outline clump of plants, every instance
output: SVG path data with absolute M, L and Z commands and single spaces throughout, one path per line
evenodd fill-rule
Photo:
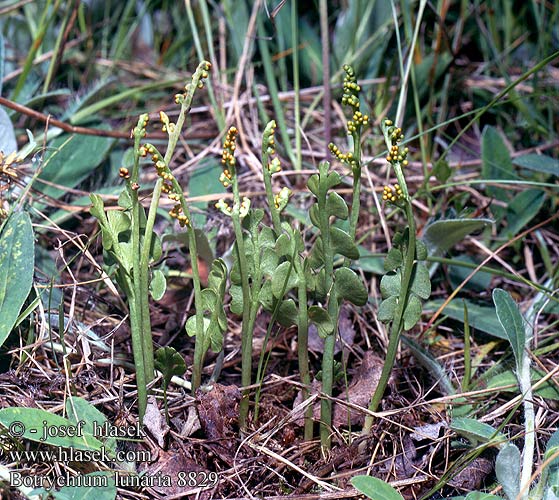
M 165 112 L 159 112 L 163 130 L 168 134 L 168 141 L 164 156 L 153 144 L 143 143 L 148 122 L 148 114 L 141 115 L 132 133 L 134 140 L 132 171 L 125 167 L 121 168 L 120 175 L 125 182 L 125 188 L 119 198 L 119 210 L 106 211 L 101 197 L 92 193 L 91 213 L 98 219 L 101 229 L 105 261 L 125 295 L 129 309 L 132 342 L 137 381 L 139 414 L 142 421 L 146 409 L 148 387 L 154 376 L 154 358 L 149 306 L 149 293 L 156 300 L 162 297 L 166 286 L 165 274 L 152 266 L 160 259 L 162 251 L 160 237 L 153 231 L 157 210 L 163 193 L 175 204 L 168 214 L 187 230 L 192 269 L 196 314 L 187 322 L 186 329 L 189 335 L 197 335 L 191 383 L 193 391 L 199 387 L 205 353 L 210 348 L 220 352 L 223 332 L 226 327 L 223 300 L 225 291 L 226 267 L 222 260 L 216 259 L 211 266 L 207 289 L 202 290 L 198 266 L 195 230 L 182 188 L 173 174 L 169 166 L 196 90 L 202 88 L 212 65 L 202 61 L 182 93 L 175 95 L 175 103 L 181 106 L 176 123 L 171 122 Z M 140 159 L 146 157 L 150 159 L 158 175 L 147 214 L 139 199 L 140 181 Z
M 372 413 L 377 410 L 387 385 L 394 364 L 401 335 L 404 330 L 409 330 L 415 326 L 421 317 L 422 307 L 421 301 L 430 297 L 431 285 L 428 269 L 423 261 L 427 258 L 427 249 L 423 242 L 417 239 L 415 222 L 411 198 L 407 186 L 404 170 L 407 165 L 408 147 L 400 145 L 404 138 L 401 128 L 396 126 L 389 118 L 382 121 L 382 131 L 388 151 L 386 159 L 391 166 L 398 182 L 384 187 L 382 198 L 386 203 L 398 209 L 403 213 L 406 224 L 405 228 L 393 236 L 392 245 L 384 262 L 384 269 L 386 273 L 382 278 L 380 286 L 383 300 L 378 308 L 378 319 L 390 325 L 389 341 L 386 355 L 379 381 L 369 405 L 369 409 Z M 363 432 L 369 433 L 373 422 L 372 417 L 367 415 Z
M 274 193 L 272 177 L 282 169 L 275 151 L 275 121 L 268 123 L 263 133 L 261 161 L 270 223 L 265 223 L 265 210 L 251 207 L 250 199 L 241 197 L 235 153 L 238 130 L 230 126 L 223 143 L 221 184 L 232 191 L 231 205 L 222 198 L 215 206 L 226 216 L 231 218 L 235 236 L 233 265 L 230 274 L 231 312 L 241 317 L 241 383 L 244 388 L 240 405 L 239 423 L 242 430 L 246 430 L 252 379 L 253 331 L 257 315 L 262 308 L 272 312 L 272 318 L 282 325 L 297 325 L 299 366 L 304 398 L 309 396 L 311 379 L 308 356 L 308 323 L 314 323 L 325 342 L 320 377 L 324 396 L 321 401 L 321 442 L 324 449 L 330 448 L 333 390 L 335 369 L 334 352 L 340 308 L 345 299 L 359 306 L 367 303 L 368 293 L 362 281 L 350 267 L 351 262 L 359 258 L 359 251 L 355 242 L 360 206 L 361 147 L 362 133 L 369 122 L 368 116 L 362 112 L 359 97 L 360 88 L 351 67 L 346 64 L 342 103 L 352 112 L 347 124 L 350 148 L 346 153 L 332 143 L 329 147 L 335 157 L 348 167 L 353 179 L 352 199 L 350 205 L 334 190 L 343 182 L 340 174 L 323 161 L 317 172 L 309 177 L 308 188 L 313 197 L 309 213 L 315 238 L 312 248 L 307 252 L 303 232 L 282 219 L 281 214 L 289 201 L 290 191 L 285 187 Z M 126 186 L 119 199 L 120 210 L 105 211 L 101 197 L 92 194 L 92 214 L 98 218 L 101 227 L 106 263 L 113 268 L 115 278 L 125 293 L 129 305 L 134 357 L 136 367 L 140 417 L 145 413 L 148 386 L 153 379 L 154 361 L 149 314 L 148 291 L 157 300 L 165 291 L 165 277 L 153 265 L 161 255 L 161 242 L 153 232 L 155 217 L 161 195 L 165 194 L 175 204 L 168 214 L 187 230 L 192 269 L 195 314 L 186 321 L 186 332 L 196 338 L 191 382 L 193 392 L 201 385 L 205 354 L 209 348 L 219 353 L 227 324 L 223 304 L 226 291 L 227 269 L 222 259 L 213 260 L 206 288 L 202 288 L 198 266 L 195 227 L 181 187 L 169 166 L 183 123 L 196 89 L 201 88 L 210 68 L 209 63 L 201 63 L 184 92 L 175 96 L 175 102 L 181 106 L 177 122 L 173 124 L 164 112 L 160 112 L 160 120 L 169 137 L 164 156 L 154 144 L 144 142 L 148 117 L 142 114 L 134 131 L 133 171 L 123 167 L 120 173 Z M 425 297 L 426 293 L 411 286 L 410 300 L 397 301 L 398 288 L 396 281 L 402 281 L 401 290 L 407 290 L 414 269 L 415 247 L 414 225 L 396 241 L 390 257 L 392 275 L 383 280 L 383 286 L 392 293 L 381 307 L 386 321 L 395 318 L 397 333 L 418 319 L 417 295 Z M 158 175 L 147 215 L 138 198 L 140 158 L 149 158 Z M 385 133 L 390 146 L 395 168 L 405 165 L 407 149 L 400 149 L 401 132 L 387 121 Z M 385 199 L 401 207 L 412 218 L 402 171 L 400 185 L 386 190 Z M 176 366 L 176 373 L 183 369 L 180 363 L 173 363 L 173 353 L 167 350 L 158 355 L 158 366 L 163 370 L 166 364 Z M 313 438 L 312 408 L 308 406 L 305 416 L 305 439 Z M 173 371 L 164 372 L 165 389 Z

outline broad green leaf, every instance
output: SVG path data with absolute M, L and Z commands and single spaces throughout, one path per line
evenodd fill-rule
M 502 446 L 507 440 L 506 436 L 488 424 L 481 422 L 472 418 L 462 417 L 458 418 L 453 418 L 450 424 L 450 428 L 457 433 L 467 438 L 471 442 L 473 446 L 477 446 L 480 443 L 489 443 L 494 446 Z
M 313 275 L 313 279 L 311 280 L 307 277 L 308 283 L 312 283 L 314 287 L 310 288 L 313 292 L 317 300 L 324 302 L 329 292 L 326 281 L 326 272 L 324 268 L 321 268 L 318 273 Z
M 157 261 L 161 258 L 162 254 L 162 244 L 161 239 L 158 234 L 154 233 L 152 235 L 151 241 L 150 256 L 153 261 Z
M 34 261 L 34 237 L 30 218 L 26 212 L 16 212 L 11 214 L 1 229 L 0 236 L 0 346 L 2 345 L 10 333 L 16 322 L 21 309 L 30 292 L 33 283 Z
M 533 218 L 537 216 L 544 203 L 547 194 L 542 190 L 536 189 L 528 189 L 520 192 L 507 204 L 507 227 L 503 229 L 502 233 L 510 237 L 515 235 L 523 229 Z
M 467 494 L 464 500 L 491 500 L 495 499 L 496 500 L 501 500 L 501 497 L 482 492 L 475 491 Z
M 242 54 L 245 41 L 245 37 L 244 35 L 247 31 L 250 17 L 247 5 L 243 2 L 239 3 L 235 0 L 223 0 L 220 5 L 230 28 L 228 31 L 228 41 L 230 42 L 231 50 L 231 56 L 235 58 L 233 64 L 237 64 Z
M 332 49 L 336 68 L 345 63 L 351 63 L 356 74 L 365 77 L 379 75 L 380 65 L 385 63 L 383 57 L 385 53 L 387 44 L 393 29 L 390 6 L 388 2 L 364 2 L 352 1 L 346 3 L 336 20 L 335 28 L 332 34 Z M 379 104 L 378 113 L 383 105 Z
M 403 316 L 404 322 L 404 330 L 408 331 L 415 326 L 421 317 L 422 309 L 422 305 L 420 300 L 414 293 L 410 293 Z
M 398 297 L 400 295 L 401 287 L 401 274 L 400 270 L 396 270 L 398 271 L 388 273 L 383 276 L 381 280 L 380 287 L 381 293 L 383 298 L 386 298 L 394 296 Z
M 98 194 L 92 193 L 90 195 L 92 206 L 90 209 L 90 213 L 96 218 L 100 221 L 106 221 L 106 217 L 104 209 L 104 203 L 102 198 Z
M 431 256 L 442 256 L 452 247 L 457 243 L 464 239 L 464 237 L 493 223 L 491 219 L 471 219 L 452 219 L 438 220 L 427 225 L 423 233 L 422 238 Z M 422 260 L 418 255 L 418 260 Z
M 520 312 L 517 305 L 512 298 L 509 293 L 497 287 L 492 294 L 498 319 L 512 347 L 516 362 L 517 370 L 521 372 L 522 362 L 525 352 L 526 342 L 531 338 L 531 332 L 526 322 Z
M 348 209 L 347 205 L 345 201 L 338 193 L 334 192 L 330 192 L 327 199 L 326 208 L 329 216 L 334 216 L 338 218 L 343 220 L 347 219 L 348 215 Z
M 512 161 L 514 164 L 527 169 L 539 172 L 553 175 L 559 178 L 559 160 L 546 155 L 534 154 L 527 154 L 521 156 L 515 157 Z
M 223 295 L 225 291 L 227 274 L 227 267 L 223 259 L 213 259 L 212 264 L 208 277 L 208 287 L 216 291 L 219 296 Z
M 133 260 L 133 250 L 130 243 L 126 247 L 127 239 L 121 242 L 119 235 L 127 231 L 130 227 L 131 223 L 127 213 L 119 210 L 110 210 L 105 213 L 103 202 L 99 196 L 92 194 L 91 198 L 93 205 L 90 211 L 98 220 L 101 228 L 102 240 L 104 249 L 113 253 L 121 265 L 128 271 L 131 269 Z
M 431 293 L 431 284 L 430 280 L 429 273 L 426 266 L 423 263 L 419 262 L 415 264 L 413 269 L 411 281 L 411 291 L 424 300 L 428 299 Z
M 206 312 L 212 310 L 213 306 L 216 301 L 217 295 L 215 291 L 210 288 L 202 289 L 202 309 Z
M 196 337 L 198 333 L 197 328 L 196 315 L 194 314 L 187 319 L 185 326 L 186 331 L 189 337 Z M 206 332 L 210 324 L 210 318 L 204 317 L 202 322 L 204 333 Z
M 487 389 L 491 389 L 506 386 L 512 385 L 512 387 L 508 389 L 502 389 L 502 392 L 519 392 L 517 377 L 512 370 L 507 370 L 493 376 L 488 380 L 486 385 Z M 534 392 L 536 395 L 545 399 L 549 399 L 559 401 L 559 389 L 553 380 L 549 380 L 537 388 Z M 543 374 L 537 370 L 533 369 L 531 371 L 531 378 L 532 384 L 537 383 L 543 376 Z
M 495 312 L 495 308 L 477 305 L 469 300 L 465 300 L 468 311 L 468 319 L 470 326 L 477 331 L 481 331 L 501 339 L 507 339 L 502 327 L 499 322 Z M 464 308 L 462 300 L 454 299 L 443 310 L 444 314 L 459 322 L 463 322 L 464 316 Z M 425 303 L 424 308 L 436 310 L 443 304 L 444 299 L 435 299 Z
M 436 81 L 443 77 L 444 74 L 447 70 L 452 60 L 451 54 L 447 50 L 443 53 L 439 54 L 432 52 L 425 55 L 415 66 L 414 71 L 416 74 L 416 78 L 418 90 L 418 96 L 422 101 L 432 90 L 429 82 L 430 82 L 433 77 Z
M 79 135 L 71 136 L 64 134 L 51 142 L 48 149 L 49 153 L 45 157 L 43 169 L 38 179 L 63 186 L 60 188 L 40 183 L 36 185 L 40 191 L 47 195 L 57 198 L 66 194 L 65 187 L 74 188 L 88 177 L 94 174 L 95 170 L 102 162 L 112 146 L 114 139 L 97 136 Z
M 83 398 L 75 396 L 70 396 L 66 401 L 65 408 L 69 420 L 76 424 L 82 419 L 86 424 L 83 426 L 84 432 L 90 434 L 95 437 L 94 427 L 93 422 L 95 422 L 98 428 L 103 428 L 108 422 L 107 417 L 94 406 Z M 117 442 L 115 437 L 100 437 L 100 441 L 104 441 L 105 446 L 114 454 L 116 451 Z
M 153 271 L 153 273 L 149 288 L 150 293 L 154 300 L 158 301 L 162 298 L 165 293 L 166 289 L 166 278 L 164 274 L 161 270 L 157 269 Z
M 306 260 L 309 264 L 312 269 L 317 269 L 321 267 L 324 263 L 324 257 L 322 237 L 318 236 L 315 241 L 314 245 L 312 247 Z
M 105 262 L 109 267 L 114 263 L 113 256 L 116 256 L 119 264 L 126 273 L 130 275 L 133 265 L 133 260 L 134 250 L 131 241 L 124 241 L 113 247 L 112 252 L 108 256 L 105 254 Z
M 553 468 L 550 472 L 547 478 L 543 500 L 559 500 L 559 468 Z
M 381 302 L 381 303 L 378 309 L 378 320 L 384 323 L 391 321 L 394 319 L 395 312 L 398 301 L 398 295 L 392 295 Z
M 354 260 L 359 259 L 359 251 L 353 240 L 349 234 L 342 230 L 336 227 L 331 226 L 330 229 L 330 233 L 332 245 L 334 252 L 350 259 Z
M 395 232 L 393 238 L 392 237 L 392 242 L 395 247 L 401 247 L 403 244 L 408 242 L 409 238 L 409 227 L 406 227 L 404 233 L 400 232 Z
M 291 263 L 286 261 L 281 264 L 277 267 L 276 271 L 272 277 L 272 292 L 275 298 L 281 298 L 283 294 L 294 288 L 298 285 L 299 281 L 297 274 Z
M 199 164 L 195 170 L 191 171 L 188 184 L 188 194 L 189 198 L 199 197 L 208 199 L 213 195 L 220 195 L 225 193 L 225 188 L 219 180 L 219 178 L 223 170 L 219 162 L 214 158 L 206 158 L 201 160 Z M 207 211 L 209 201 L 203 200 L 201 201 L 194 201 L 190 203 L 193 222 L 194 226 L 198 228 L 204 227 L 207 218 L 206 209 Z
M 279 307 L 277 318 L 278 322 L 283 326 L 288 327 L 297 324 L 298 314 L 298 310 L 296 305 L 293 299 L 287 299 L 282 301 Z
M 4 109 L 0 106 L 0 150 L 7 156 L 12 153 L 17 151 L 17 144 L 13 125 L 8 115 Z M 1 82 L 0 87 L 1 89 Z
M 518 497 L 520 486 L 520 451 L 514 444 L 508 443 L 502 447 L 497 456 L 495 466 L 495 472 L 498 480 L 502 486 L 505 493 L 509 500 L 514 500 Z
M 52 496 L 54 500 L 115 500 L 117 493 L 114 477 L 112 471 L 96 471 L 91 473 L 83 475 L 83 480 L 79 481 L 82 486 L 65 486 L 57 490 L 34 489 L 30 494 L 33 499 L 35 495 L 42 495 L 46 498 Z
M 326 187 L 328 190 L 340 184 L 341 183 L 341 179 L 340 174 L 336 171 L 330 171 L 327 176 L 326 183 Z
M 279 257 L 289 256 L 293 255 L 293 247 L 295 242 L 293 240 L 288 234 L 282 233 L 278 238 L 276 242 L 275 251 L 276 255 Z
M 299 21 L 299 39 L 306 41 L 301 45 L 300 56 L 300 65 L 302 75 L 313 85 L 320 85 L 322 81 L 320 75 L 322 75 L 322 66 L 321 43 L 319 33 L 314 23 L 311 24 L 305 17 L 300 16 Z
M 443 184 L 447 182 L 451 175 L 452 171 L 450 167 L 448 162 L 444 159 L 437 161 L 433 167 L 432 174 L 436 177 L 439 182 Z
M 223 341 L 223 334 L 227 327 L 227 323 L 224 308 L 224 301 L 227 277 L 227 267 L 222 259 L 214 259 L 210 271 L 208 278 L 208 287 L 202 291 L 202 299 L 204 310 L 204 349 L 210 348 L 214 352 L 221 352 Z M 190 329 L 194 328 L 191 321 Z M 193 317 L 195 322 L 195 314 Z
M 491 126 L 486 126 L 482 133 L 482 142 L 481 146 L 482 162 L 482 178 L 489 180 L 509 180 L 515 178 L 512 164 L 510 154 L 503 139 L 497 129 Z M 486 189 L 490 194 L 500 200 L 507 200 L 508 196 L 507 191 L 497 187 L 490 186 Z
M 547 459 L 551 457 L 551 456 L 559 451 L 559 428 L 552 435 L 549 439 L 546 446 L 545 457 L 543 458 Z M 559 457 L 555 457 L 549 464 L 548 467 L 559 467 Z
M 350 481 L 355 488 L 372 500 L 403 500 L 403 497 L 391 486 L 387 483 L 377 478 L 369 476 L 354 476 Z
M 355 305 L 362 306 L 366 304 L 368 299 L 368 295 L 367 290 L 362 281 L 354 271 L 346 267 L 341 267 L 334 272 L 334 283 L 338 296 L 339 297 L 349 301 Z
M 130 193 L 128 189 L 123 189 L 118 196 L 118 200 L 117 202 L 118 206 L 126 210 L 130 210 L 131 209 L 133 204 L 132 199 Z M 145 217 L 145 213 L 144 211 L 144 215 Z
M 186 371 L 186 364 L 181 354 L 176 351 L 173 347 L 167 346 L 168 347 L 163 347 L 156 350 L 154 362 L 155 368 L 163 374 L 164 384 L 166 387 L 170 382 L 173 376 L 182 376 Z
M 422 260 L 426 260 L 428 256 L 427 246 L 425 244 L 422 240 L 418 239 L 416 241 L 416 259 L 421 261 Z
M 317 326 L 317 330 L 320 337 L 325 338 L 333 333 L 334 333 L 334 324 L 330 316 L 327 311 L 323 308 L 318 306 L 311 306 L 308 310 L 308 314 L 309 320 Z
M 272 311 L 276 302 L 271 290 L 271 280 L 265 280 L 260 289 L 259 296 L 259 301 L 264 309 L 268 311 Z M 242 305 L 242 295 L 240 299 Z M 237 293 L 237 291 L 234 292 Z
M 389 251 L 384 262 L 384 268 L 385 272 L 389 272 L 395 270 L 401 266 L 403 262 L 403 258 L 401 250 L 393 247 Z
M 263 219 L 264 213 L 263 209 L 257 208 L 255 209 L 251 209 L 243 220 L 243 225 L 248 231 L 251 235 L 256 234 L 256 230 Z
M 313 204 L 310 208 L 309 213 L 310 220 L 313 225 L 317 228 L 320 228 L 320 221 L 318 205 L 317 204 Z
M 358 249 L 360 254 L 359 261 L 353 264 L 353 266 L 359 267 L 362 271 L 369 272 L 379 275 L 384 274 L 385 270 L 383 268 L 384 260 L 381 256 L 373 254 L 362 246 L 359 246 Z
M 448 272 L 451 286 L 454 288 L 458 287 L 464 280 L 469 277 L 472 271 L 472 268 L 466 266 L 476 266 L 480 263 L 476 261 L 469 255 L 465 253 L 452 258 L 453 264 L 448 264 Z M 467 290 L 477 292 L 484 292 L 489 289 L 491 289 L 492 274 L 484 271 L 478 270 L 475 274 L 468 279 L 464 287 Z M 465 266 L 459 265 L 464 262 Z
M 64 418 L 41 409 L 31 408 L 9 407 L 0 410 L 0 425 L 10 430 L 10 434 L 13 436 L 16 429 L 21 434 L 20 438 L 65 448 L 73 447 L 80 450 L 93 450 L 100 451 L 105 445 L 90 434 L 80 430 L 71 420 Z M 43 440 L 43 429 L 52 429 L 57 434 L 51 437 L 47 435 Z M 61 435 L 71 433 L 77 436 Z
M 318 197 L 319 189 L 319 178 L 318 174 L 314 174 L 309 177 L 309 178 L 307 182 L 308 189 L 316 196 L 314 197 Z
M 242 287 L 239 285 L 234 285 L 232 284 L 229 289 L 229 293 L 231 297 L 230 310 L 233 314 L 241 315 L 243 311 L 243 302 Z

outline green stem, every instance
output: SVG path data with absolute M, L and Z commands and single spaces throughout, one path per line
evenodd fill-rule
M 389 342 L 385 360 L 379 381 L 369 405 L 369 410 L 373 412 L 376 411 L 384 394 L 395 360 L 398 348 L 401 333 L 403 329 L 404 315 L 408 300 L 415 258 L 416 248 L 416 228 L 413 214 L 412 205 L 402 167 L 399 161 L 393 161 L 392 164 L 396 176 L 403 193 L 404 207 L 404 211 L 408 226 L 409 235 L 400 287 L 401 293 L 399 298 L 389 336 Z M 363 434 L 368 434 L 371 429 L 373 421 L 369 414 L 364 421 Z M 388 133 L 389 128 L 385 126 L 383 130 L 386 144 L 389 151 L 392 143 Z
M 129 299 L 129 304 L 131 319 L 131 326 L 138 392 L 139 417 L 142 422 L 147 404 L 147 390 L 146 386 L 153 378 L 153 364 L 146 366 L 146 359 L 149 359 L 149 349 L 146 353 L 146 336 L 150 344 L 151 354 L 153 360 L 153 351 L 151 335 L 151 327 L 149 315 L 149 303 L 147 297 L 143 298 L 143 288 L 142 277 L 147 271 L 141 264 L 140 224 L 142 207 L 138 198 L 138 191 L 131 188 L 132 183 L 137 183 L 139 179 L 139 151 L 142 134 L 138 127 L 134 135 L 135 140 L 134 149 L 134 164 L 130 180 L 126 185 L 132 202 L 131 213 L 131 234 L 133 254 L 132 282 L 130 287 L 133 291 L 132 295 L 126 294 Z M 146 302 L 147 304 L 147 326 L 144 322 Z M 134 351 L 134 343 L 138 345 Z
M 377 410 L 387 385 L 395 360 L 398 348 L 401 333 L 403 329 L 404 313 L 408 301 L 409 293 L 415 258 L 416 244 L 416 231 L 410 198 L 406 198 L 406 203 L 404 208 L 409 230 L 409 238 L 403 270 L 401 285 L 401 294 L 396 308 L 394 320 L 391 327 L 385 360 L 379 381 L 376 389 L 369 405 L 369 410 L 373 412 Z M 368 434 L 372 426 L 372 417 L 367 415 L 363 429 L 363 434 Z M 404 190 L 405 181 L 400 185 Z
M 254 275 L 252 281 L 252 288 L 250 291 L 251 298 L 249 319 L 246 327 L 246 331 L 251 332 L 250 344 L 251 348 L 251 365 L 252 363 L 252 331 L 253 333 L 257 314 L 259 309 L 259 299 L 263 276 L 260 261 L 260 248 L 258 232 L 256 235 L 251 235 L 254 239 L 255 237 L 254 246 L 255 251 L 253 256 L 254 260 Z M 257 418 L 257 404 L 255 401 L 255 421 Z M 259 361 L 259 375 L 262 374 L 261 365 Z M 262 380 L 259 376 L 257 381 L 259 385 Z M 264 357 L 264 352 L 260 355 Z M 255 232 L 259 231 L 256 227 Z
M 149 263 L 154 224 L 161 194 L 163 181 L 160 177 L 155 185 L 147 218 L 143 244 L 140 255 L 140 281 L 141 319 L 146 375 L 148 383 L 153 380 L 154 372 L 153 345 L 151 330 L 149 303 Z M 163 160 L 166 168 L 170 172 L 169 165 L 173 155 L 196 89 L 199 85 L 208 66 L 206 62 L 201 62 L 193 75 L 192 82 L 185 87 L 186 91 L 174 129 L 169 135 L 167 149 Z M 192 273 L 195 295 L 197 336 L 203 337 L 203 312 L 200 280 L 197 262 L 197 252 L 194 228 L 191 225 L 191 217 L 180 186 L 174 177 L 171 178 L 177 192 L 180 193 L 181 206 L 184 213 L 189 219 L 189 251 L 191 259 Z
M 520 368 L 519 384 L 523 399 L 525 422 L 525 428 L 524 447 L 522 457 L 522 465 L 520 481 L 520 495 L 522 500 L 527 500 L 529 496 L 534 455 L 535 437 L 535 417 L 533 399 L 533 395 L 530 372 L 530 356 L 525 350 L 522 354 L 522 364 Z M 529 340 L 526 347 L 529 348 Z
M 273 227 L 277 238 L 281 233 L 281 223 L 279 210 L 276 208 L 272 188 L 271 175 L 268 164 L 269 160 L 269 153 L 263 150 L 262 158 L 263 172 L 263 176 L 267 201 L 270 211 Z
M 304 402 L 308 399 L 310 391 L 310 384 L 311 384 L 309 367 L 308 346 L 308 319 L 307 296 L 307 287 L 306 278 L 302 264 L 301 257 L 296 254 L 294 262 L 299 281 L 298 290 L 298 302 L 299 306 L 298 313 L 298 320 L 297 324 L 298 332 L 297 344 L 298 348 L 298 358 L 300 378 L 303 385 L 302 392 Z M 313 406 L 309 405 L 305 410 L 304 421 L 304 439 L 309 442 L 313 437 Z
M 189 219 L 190 223 L 188 230 L 189 242 L 189 255 L 191 260 L 192 276 L 194 290 L 195 306 L 196 328 L 196 336 L 191 385 L 193 395 L 201 384 L 201 377 L 205 356 L 209 343 L 206 337 L 204 328 L 203 315 L 204 312 L 202 298 L 202 293 L 197 254 L 197 245 L 195 231 L 189 211 L 184 198 L 181 198 L 181 205 L 185 214 Z
M 463 393 L 468 392 L 470 386 L 471 376 L 471 355 L 470 332 L 470 327 L 468 319 L 468 311 L 467 306 L 465 301 L 463 302 L 464 314 L 464 374 L 461 388 Z
M 329 167 L 329 162 L 322 162 L 319 166 L 319 187 L 318 206 L 320 230 L 322 240 L 326 287 L 328 291 L 328 312 L 334 324 L 334 332 L 325 338 L 322 367 L 322 391 L 326 397 L 321 399 L 321 426 L 320 431 L 321 445 L 323 449 L 329 450 L 331 445 L 330 436 L 332 417 L 332 401 L 328 397 L 332 395 L 334 364 L 334 353 L 339 307 L 335 289 L 333 285 L 333 263 L 334 257 L 330 237 L 330 229 L 328 212 L 326 206 L 328 188 L 327 179 Z
M 361 158 L 361 126 L 359 126 L 357 131 L 352 134 L 353 142 L 353 157 L 358 164 L 352 168 L 353 179 L 352 200 L 349 233 L 353 241 L 355 241 L 356 230 L 360 209 L 361 174 L 362 169 Z
M 126 275 L 117 281 L 123 288 L 128 300 L 130 319 L 132 346 L 135 368 L 136 380 L 138 395 L 139 421 L 142 422 L 144 417 L 147 405 L 147 385 L 145 365 L 144 347 L 143 342 L 140 321 L 140 314 L 137 308 L 137 301 L 134 292 L 134 285 Z
M 151 243 L 157 210 L 161 194 L 162 184 L 162 180 L 158 179 L 155 185 L 148 213 L 144 238 L 140 253 L 139 281 L 140 295 L 139 299 L 141 303 L 140 312 L 141 318 L 140 322 L 143 342 L 145 370 L 146 370 L 145 376 L 148 383 L 152 381 L 154 376 L 153 343 L 151 332 L 151 326 L 149 304 L 149 265 L 151 249 Z
M 247 387 L 251 385 L 252 379 L 251 375 L 252 371 L 252 345 L 253 333 L 249 326 L 251 314 L 251 295 L 248 274 L 248 267 L 245 250 L 243 234 L 240 216 L 240 208 L 241 204 L 237 176 L 233 174 L 232 186 L 234 201 L 231 215 L 236 239 L 235 246 L 238 258 L 243 300 L 243 308 L 241 338 L 241 368 L 242 372 L 241 377 L 241 383 L 243 387 Z M 249 405 L 249 389 L 243 391 L 239 412 L 239 424 L 242 431 L 246 430 L 246 420 L 248 415 Z

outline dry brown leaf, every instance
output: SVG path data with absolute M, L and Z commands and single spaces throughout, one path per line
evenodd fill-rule
M 169 427 L 166 422 L 164 417 L 158 407 L 154 396 L 149 396 L 143 423 L 149 431 L 156 441 L 158 445 L 162 448 L 164 447 L 164 441 L 165 437 L 169 431 Z
M 383 360 L 373 352 L 367 351 L 364 356 L 360 366 L 347 390 L 341 393 L 337 398 L 366 409 L 378 384 L 383 364 Z M 332 424 L 337 427 L 360 425 L 364 423 L 365 414 L 357 409 L 345 405 L 341 403 L 334 403 L 333 408 L 333 419 Z M 313 418 L 317 421 L 320 417 L 320 401 L 313 406 Z M 321 386 L 320 382 L 314 380 L 311 386 L 311 394 L 317 394 L 320 390 Z M 300 392 L 297 396 L 294 402 L 294 408 L 302 403 L 302 393 Z M 302 413 L 293 420 L 297 425 L 303 425 L 303 416 Z

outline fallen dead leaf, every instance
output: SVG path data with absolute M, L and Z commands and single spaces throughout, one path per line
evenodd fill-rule
M 161 484 L 157 484 L 147 489 L 147 491 L 155 492 L 167 498 L 195 498 L 201 500 L 211 500 L 213 497 L 213 489 L 202 491 L 196 490 L 190 483 L 194 483 L 197 478 L 208 478 L 209 471 L 198 464 L 190 458 L 185 456 L 181 449 L 176 449 L 168 452 L 161 452 L 160 456 L 157 462 L 144 469 L 146 476 L 162 478 Z M 189 478 L 194 478 L 190 482 Z
M 377 386 L 382 370 L 383 360 L 371 351 L 365 353 L 360 366 L 347 390 L 341 393 L 337 398 L 366 409 Z M 360 425 L 364 423 L 365 414 L 358 410 L 345 405 L 341 403 L 334 403 L 333 408 L 333 419 L 332 424 L 337 427 L 342 427 Z M 318 401 L 313 407 L 313 418 L 317 421 L 320 417 L 320 402 Z M 317 394 L 320 390 L 321 386 L 320 382 L 314 380 L 311 385 L 311 394 Z M 302 403 L 302 394 L 300 391 L 294 402 L 293 406 L 295 407 Z M 293 420 L 298 425 L 303 425 L 303 412 Z
M 225 459 L 231 459 L 231 453 L 235 447 L 237 434 L 236 426 L 238 421 L 239 407 L 239 403 L 241 396 L 239 389 L 235 386 L 227 386 L 215 383 L 210 391 L 198 390 L 196 394 L 198 401 L 198 415 L 201 427 L 208 440 L 215 442 L 207 444 L 217 453 Z
M 420 426 L 414 427 L 414 432 L 410 436 L 413 440 L 418 441 L 422 441 L 428 439 L 434 441 L 438 439 L 439 435 L 440 429 L 446 427 L 447 424 L 444 422 L 439 422 L 432 424 L 427 424 Z
M 166 422 L 165 419 L 157 405 L 156 400 L 154 396 L 149 396 L 143 423 L 149 431 L 156 441 L 160 448 L 164 448 L 164 441 L 165 437 L 169 431 L 169 427 Z
M 484 458 L 479 457 L 475 459 L 453 477 L 448 483 L 451 486 L 466 492 L 470 492 L 480 488 L 484 480 L 493 470 L 493 465 L 491 461 Z

